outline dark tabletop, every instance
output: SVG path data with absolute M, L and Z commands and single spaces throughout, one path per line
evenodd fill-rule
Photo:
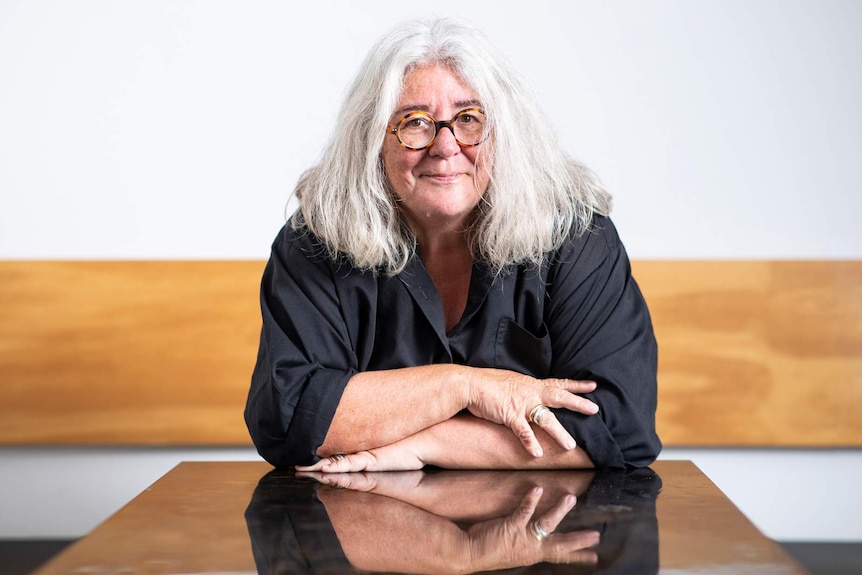
M 626 471 L 458 471 L 427 469 L 423 471 L 300 477 L 291 471 L 275 470 L 261 462 L 183 462 L 87 536 L 38 571 L 39 575 L 62 573 L 360 573 L 469 573 L 474 572 L 539 573 L 805 573 L 780 548 L 760 533 L 690 461 L 658 461 L 650 468 Z

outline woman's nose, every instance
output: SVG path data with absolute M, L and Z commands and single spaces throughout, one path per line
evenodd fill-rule
M 442 126 L 437 133 L 433 143 L 428 150 L 430 154 L 444 157 L 453 156 L 460 152 L 460 146 L 455 138 L 451 127 L 447 126 Z

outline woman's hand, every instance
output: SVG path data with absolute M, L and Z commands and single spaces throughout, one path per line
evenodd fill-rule
M 410 437 L 406 439 L 387 446 L 350 454 L 336 454 L 322 459 L 310 466 L 296 466 L 297 472 L 310 472 L 339 473 L 369 471 L 395 471 L 418 470 L 423 468 L 425 464 L 419 454 L 414 441 Z
M 538 379 L 511 371 L 489 368 L 472 370 L 468 409 L 473 415 L 508 427 L 516 436 L 527 451 L 534 457 L 542 457 L 543 450 L 531 426 L 531 416 L 536 416 L 538 406 L 562 408 L 587 415 L 598 414 L 598 406 L 590 400 L 575 394 L 593 392 L 596 388 L 596 382 L 561 379 Z M 534 423 L 541 428 L 564 449 L 573 450 L 577 443 L 550 410 L 544 410 Z

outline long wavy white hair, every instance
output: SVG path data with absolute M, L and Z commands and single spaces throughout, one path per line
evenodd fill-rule
M 569 233 L 584 234 L 589 228 L 595 213 L 608 215 L 611 205 L 610 197 L 589 170 L 570 159 L 559 146 L 538 105 L 531 89 L 508 61 L 478 30 L 461 20 L 446 18 L 404 22 L 379 40 L 367 56 L 344 101 L 334 133 L 319 164 L 304 172 L 295 189 L 300 208 L 290 221 L 295 229 L 311 231 L 322 240 L 332 259 L 346 256 L 355 267 L 394 275 L 403 269 L 417 248 L 415 238 L 384 174 L 381 155 L 389 121 L 400 99 L 404 77 L 414 68 L 432 64 L 444 64 L 477 94 L 487 114 L 491 137 L 483 146 L 493 146 L 490 154 L 483 151 L 478 160 L 486 162 L 491 180 L 466 233 L 475 257 L 497 272 L 512 264 L 541 264 L 544 254 L 560 246 Z

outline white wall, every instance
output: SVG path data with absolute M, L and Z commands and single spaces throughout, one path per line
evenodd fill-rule
M 283 218 L 292 185 L 324 145 L 346 86 L 369 45 L 393 22 L 432 12 L 401 1 L 311 3 L 166 0 L 111 1 L 0 0 L 0 259 L 60 258 L 263 258 Z M 463 16 L 479 24 L 531 79 L 566 148 L 596 171 L 616 198 L 615 218 L 633 258 L 862 258 L 862 111 L 862 4 L 855 0 L 798 0 L 505 2 L 437 0 L 434 14 Z M 182 458 L 255 457 L 250 451 L 0 449 L 0 537 L 78 537 Z M 860 451 L 720 451 L 674 452 L 691 455 L 768 535 L 785 540 L 862 540 L 862 504 L 844 477 L 860 477 Z
M 404 1 L 350 2 L 254 2 L 3 0 L 0 4 L 0 258 L 265 258 L 296 177 L 315 159 L 326 140 L 344 90 L 368 47 L 391 23 L 429 12 Z M 862 256 L 862 232 L 855 220 L 862 210 L 862 4 L 855 0 L 793 0 L 510 2 L 443 0 L 433 3 L 437 14 L 460 15 L 477 22 L 530 78 L 568 151 L 595 169 L 616 197 L 616 218 L 632 256 L 642 258 L 857 258 Z

